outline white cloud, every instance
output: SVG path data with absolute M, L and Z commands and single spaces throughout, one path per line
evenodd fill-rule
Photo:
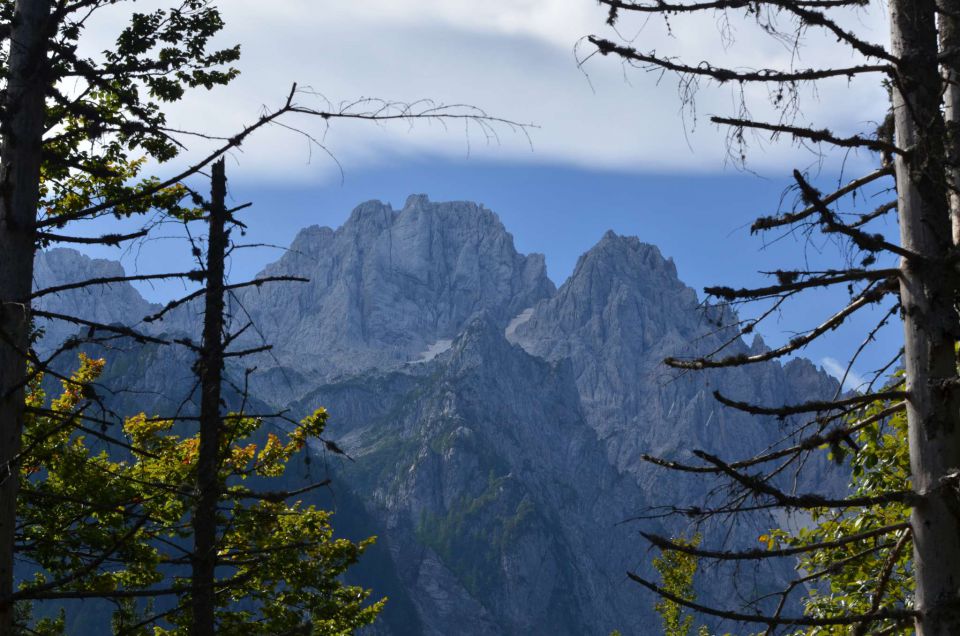
M 844 382 L 843 388 L 850 391 L 863 389 L 868 383 L 864 377 L 852 369 L 847 372 L 847 364 L 830 357 L 825 357 L 821 359 L 821 364 L 824 370 L 835 378 Z
M 594 32 L 616 37 L 604 23 L 607 13 L 591 0 L 289 0 L 266 3 L 261 0 L 232 0 L 221 3 L 227 24 L 224 41 L 242 43 L 241 77 L 231 86 L 208 94 L 194 94 L 170 110 L 173 124 L 227 134 L 255 118 L 262 107 L 280 103 L 294 80 L 336 102 L 367 96 L 406 101 L 428 98 L 444 103 L 470 103 L 492 114 L 540 127 L 532 130 L 533 152 L 524 136 L 501 128 L 500 142 L 487 144 L 479 131 L 433 124 L 372 126 L 368 123 L 335 121 L 328 132 L 309 121 L 294 122 L 319 135 L 347 169 L 414 154 L 517 160 L 652 171 L 715 171 L 725 166 L 724 132 L 708 122 L 708 114 L 737 112 L 738 87 L 705 88 L 698 97 L 696 123 L 688 110 L 683 117 L 673 77 L 623 67 L 616 59 L 595 56 L 580 71 L 573 51 L 581 37 Z M 714 14 L 671 19 L 672 34 L 657 20 L 643 28 L 627 19 L 619 27 L 639 48 L 680 55 L 692 63 L 723 56 L 724 63 L 739 67 L 856 63 L 843 47 L 814 32 L 797 59 L 785 45 L 759 33 L 748 21 L 736 28 L 737 44 L 728 50 Z M 252 140 L 237 157 L 243 172 L 269 179 L 315 179 L 336 175 L 335 164 L 311 152 L 303 138 L 275 127 Z M 804 96 L 804 121 L 848 131 L 867 129 L 885 112 L 883 91 L 870 80 L 832 82 Z M 750 167 L 769 172 L 811 162 L 811 155 L 798 152 L 787 142 L 759 144 Z M 849 14 L 858 29 L 877 42 L 885 42 L 879 10 L 869 14 Z M 754 115 L 770 115 L 766 91 L 751 87 L 746 94 Z M 91 30 L 97 47 L 105 44 L 110 20 Z

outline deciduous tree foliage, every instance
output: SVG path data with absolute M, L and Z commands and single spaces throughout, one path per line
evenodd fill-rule
M 666 363 L 679 369 L 694 370 L 753 364 L 792 355 L 827 332 L 843 328 L 854 314 L 878 307 L 879 326 L 855 337 L 864 341 L 854 360 L 889 319 L 901 318 L 904 347 L 862 392 L 789 405 L 746 404 L 715 393 L 723 406 L 765 417 L 806 418 L 792 429 L 781 446 L 754 458 L 722 458 L 698 451 L 699 464 L 649 458 L 666 468 L 719 476 L 738 492 L 725 506 L 677 508 L 698 517 L 761 510 L 814 511 L 821 523 L 818 538 L 797 546 L 770 550 L 688 548 L 662 537 L 647 535 L 658 546 L 724 562 L 803 558 L 820 568 L 784 589 L 781 606 L 769 609 L 758 598 L 735 607 L 689 606 L 727 619 L 765 625 L 768 633 L 796 626 L 863 632 L 878 624 L 896 627 L 911 623 L 921 636 L 960 634 L 960 487 L 960 398 L 956 348 L 960 333 L 956 239 L 960 222 L 958 187 L 958 29 L 960 3 L 950 0 L 710 0 L 705 2 L 626 0 L 598 0 L 609 9 L 609 23 L 626 29 L 624 19 L 661 17 L 678 33 L 686 17 L 706 12 L 715 16 L 733 48 L 736 20 L 756 25 L 761 35 L 799 46 L 814 36 L 818 45 L 835 44 L 837 63 L 801 69 L 792 57 L 781 67 L 744 68 L 716 60 L 687 60 L 637 46 L 642 37 L 627 42 L 592 35 L 589 40 L 600 54 L 619 58 L 625 65 L 677 75 L 683 100 L 692 101 L 699 86 L 709 83 L 732 85 L 741 99 L 750 85 L 763 86 L 776 115 L 766 120 L 752 118 L 746 100 L 733 116 L 711 116 L 712 122 L 729 128 L 734 159 L 745 159 L 750 136 L 790 137 L 801 144 L 874 156 L 876 168 L 832 192 L 820 192 L 809 175 L 794 170 L 797 206 L 756 220 L 751 230 L 819 234 L 846 244 L 848 257 L 826 272 L 803 269 L 775 272 L 776 280 L 761 288 L 712 287 L 705 290 L 724 303 L 762 302 L 758 317 L 735 325 L 740 334 L 751 333 L 765 319 L 819 288 L 847 288 L 850 301 L 780 347 L 748 354 L 721 351 L 695 359 L 670 358 Z M 910 481 L 890 490 L 872 478 L 856 482 L 857 492 L 838 498 L 818 492 L 795 492 L 776 476 L 807 466 L 806 457 L 821 446 L 857 445 L 854 437 L 887 418 L 905 422 L 909 443 Z M 891 116 L 874 130 L 833 130 L 803 117 L 802 98 L 806 87 L 870 77 L 890 90 Z M 884 584 L 863 589 L 878 598 L 812 603 L 804 616 L 792 614 L 787 599 L 820 579 L 855 581 L 868 555 L 853 557 L 846 550 L 871 542 L 888 547 L 892 569 Z M 883 601 L 898 588 L 897 568 L 908 541 L 912 541 L 913 603 Z M 876 42 L 857 32 L 857 10 L 882 12 L 890 28 L 890 43 Z M 901 364 L 904 370 L 903 384 L 875 390 L 888 370 Z M 870 511 L 879 525 L 838 522 L 830 533 L 827 514 L 842 519 L 868 519 L 855 511 Z M 878 221 L 891 216 L 899 223 L 899 240 L 878 231 Z M 870 194 L 886 190 L 896 194 L 878 205 Z M 637 582 L 664 595 L 665 590 L 635 574 Z M 878 402 L 884 405 L 879 412 L 862 411 Z M 909 508 L 909 523 L 898 515 Z M 854 573 L 846 580 L 840 570 Z
M 688 601 L 695 600 L 694 580 L 698 567 L 698 559 L 694 555 L 679 551 L 666 551 L 661 556 L 654 559 L 653 564 L 661 578 L 660 586 L 671 593 Z M 695 617 L 684 606 L 667 598 L 661 598 L 654 607 L 662 619 L 664 636 L 692 636 Z M 674 540 L 677 544 L 696 548 L 703 539 L 697 534 L 691 540 L 679 539 Z M 708 636 L 708 629 L 702 625 L 697 632 L 700 636 Z
M 80 414 L 91 404 L 85 393 L 102 371 L 106 362 L 81 355 L 79 368 L 63 385 L 62 394 L 48 404 L 38 375 L 28 389 L 24 460 L 21 466 L 21 516 L 17 538 L 20 557 L 35 565 L 36 577 L 13 594 L 22 620 L 29 621 L 28 605 L 37 600 L 105 598 L 117 601 L 113 624 L 117 634 L 188 634 L 193 616 L 190 579 L 191 516 L 196 504 L 195 484 L 200 435 L 176 435 L 173 420 L 136 415 L 122 425 L 127 454 L 121 459 L 104 450 L 94 451 L 87 441 L 101 434 L 80 424 Z M 327 422 L 327 412 L 320 408 L 289 431 L 265 430 L 264 420 L 233 412 L 222 419 L 217 480 L 223 487 L 219 498 L 216 595 L 217 634 L 348 634 L 373 621 L 384 602 L 368 603 L 369 591 L 342 583 L 339 577 L 361 554 L 373 539 L 357 543 L 333 537 L 330 513 L 296 501 L 303 493 L 263 490 L 263 485 L 280 479 L 296 456 L 307 452 L 310 441 L 319 439 Z M 64 620 L 46 619 L 30 624 L 27 633 L 62 634 Z
M 11 632 L 11 610 L 19 455 L 24 424 L 24 386 L 29 382 L 27 374 L 33 256 L 38 244 L 75 240 L 52 232 L 67 223 L 108 213 L 123 215 L 152 208 L 176 208 L 186 192 L 174 187 L 178 181 L 137 180 L 144 156 L 163 161 L 175 155 L 178 146 L 166 127 L 160 104 L 180 98 L 187 87 L 226 83 L 236 72 L 227 65 L 236 59 L 240 49 L 209 50 L 210 38 L 223 27 L 218 12 L 203 1 L 187 0 L 170 8 L 132 14 L 129 24 L 117 36 L 115 47 L 97 59 L 82 56 L 78 42 L 89 19 L 97 11 L 114 8 L 115 0 L 6 0 L 0 4 L 0 78 L 4 89 L 0 107 L 0 544 L 0 633 Z M 105 242 L 118 242 L 121 237 L 111 236 Z
M 280 431 L 264 431 L 267 415 L 253 417 L 240 413 L 221 413 L 224 359 L 244 354 L 226 350 L 236 334 L 230 335 L 224 309 L 224 265 L 231 226 L 237 223 L 225 206 L 226 184 L 223 161 L 214 163 L 212 201 L 198 209 L 199 218 L 210 227 L 203 270 L 206 277 L 203 345 L 195 346 L 187 338 L 181 343 L 197 352 L 196 370 L 201 398 L 199 417 L 132 417 L 124 422 L 122 440 L 106 434 L 110 421 L 100 420 L 96 429 L 85 411 L 99 400 L 94 385 L 105 363 L 82 355 L 80 370 L 62 380 L 64 394 L 47 406 L 42 389 L 42 372 L 32 373 L 26 404 L 25 444 L 19 457 L 21 481 L 16 554 L 28 562 L 36 580 L 22 583 L 10 597 L 20 621 L 14 628 L 27 633 L 56 633 L 64 628 L 64 619 L 33 622 L 23 604 L 38 600 L 107 599 L 115 602 L 114 631 L 120 634 L 275 634 L 282 633 L 347 634 L 373 621 L 383 603 L 367 603 L 368 591 L 342 584 L 339 577 L 373 539 L 357 544 L 333 537 L 328 514 L 296 500 L 328 481 L 295 488 L 263 490 L 264 482 L 277 481 L 297 454 L 308 453 L 310 440 L 319 440 L 328 416 L 322 408 L 298 423 L 281 440 Z M 90 435 L 109 443 L 108 449 L 92 454 L 84 441 Z M 196 435 L 174 434 L 190 420 L 202 424 Z M 256 478 L 257 489 L 244 484 L 248 478 Z
M 848 509 L 815 508 L 809 511 L 811 523 L 797 531 L 778 529 L 759 537 L 769 550 L 801 549 L 797 570 L 805 574 L 790 585 L 806 591 L 802 601 L 809 616 L 824 617 L 841 614 L 871 614 L 883 609 L 912 608 L 914 589 L 909 506 L 895 503 Z M 851 492 L 853 496 L 867 496 L 910 489 L 910 464 L 907 440 L 906 413 L 901 408 L 888 417 L 879 415 L 890 411 L 891 403 L 880 400 L 863 408 L 847 419 L 849 424 L 870 421 L 852 436 L 857 451 L 851 453 L 848 445 L 834 445 L 832 452 L 834 460 L 845 461 L 848 456 L 852 471 Z M 912 621 L 888 619 L 862 623 L 851 631 L 859 636 L 869 633 L 896 633 L 910 630 Z M 837 635 L 851 633 L 850 628 L 826 625 L 813 627 L 798 633 L 817 635 Z M 875 531 L 898 527 L 897 531 L 868 536 Z M 804 547 L 829 545 L 809 552 Z M 801 587 L 810 582 L 814 584 L 809 588 Z

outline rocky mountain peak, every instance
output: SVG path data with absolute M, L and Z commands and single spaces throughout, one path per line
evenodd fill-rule
M 556 289 L 547 277 L 543 255 L 521 255 L 497 215 L 485 207 L 469 202 L 432 202 L 424 195 L 411 195 L 400 212 L 377 200 L 357 206 L 339 230 L 311 227 L 299 234 L 289 253 L 264 271 L 270 275 L 289 275 L 310 278 L 308 285 L 278 287 L 267 297 L 257 289 L 241 296 L 245 306 L 264 328 L 267 339 L 276 345 L 275 354 L 286 365 L 306 368 L 324 375 L 381 368 L 421 359 L 440 342 L 454 338 L 477 312 L 484 311 L 501 330 L 519 312 L 554 294 Z
M 366 238 L 374 237 L 393 223 L 397 214 L 390 205 L 377 200 L 371 200 L 356 206 L 340 230 L 344 233 L 357 235 Z
M 318 249 L 326 245 L 334 236 L 334 232 L 330 227 L 315 225 L 311 225 L 299 231 L 292 242 L 288 252 L 298 255 L 305 256 L 316 256 Z
M 687 299 L 691 298 L 690 290 L 678 278 L 676 267 L 672 259 L 665 258 L 656 246 L 643 242 L 635 236 L 621 236 L 609 229 L 597 244 L 581 256 L 568 283 L 572 290 L 582 291 L 585 286 L 593 287 L 601 283 L 601 291 L 609 292 L 611 286 L 603 286 L 604 280 L 612 284 L 626 283 L 631 285 L 641 292 L 653 292 L 657 290 L 668 289 L 681 292 Z
M 627 237 L 608 231 L 597 244 L 580 257 L 573 273 L 554 297 L 538 305 L 527 320 L 513 329 L 515 340 L 535 354 L 543 355 L 552 348 L 551 341 L 570 343 L 570 335 L 576 334 L 597 346 L 612 339 L 628 341 L 631 356 L 637 352 L 637 346 L 648 349 L 666 338 L 697 330 L 697 297 L 695 292 L 680 281 L 674 263 L 663 256 L 658 248 L 633 237 Z
M 670 454 L 695 442 L 705 448 L 725 448 L 740 443 L 737 438 L 725 439 L 714 432 L 721 430 L 756 430 L 755 439 L 768 439 L 767 434 L 756 429 L 756 422 L 718 407 L 711 395 L 715 388 L 744 400 L 767 404 L 790 401 L 796 395 L 815 394 L 831 384 L 831 378 L 817 371 L 809 364 L 782 366 L 775 363 L 707 373 L 681 374 L 662 363 L 666 357 L 694 357 L 717 349 L 731 338 L 730 353 L 748 351 L 747 345 L 717 322 L 728 325 L 737 319 L 727 309 L 701 305 L 695 292 L 678 279 L 676 267 L 656 247 L 609 231 L 579 261 L 573 274 L 554 297 L 538 304 L 524 321 L 512 326 L 510 339 L 533 355 L 549 360 L 570 360 L 588 421 L 607 443 L 612 461 L 621 469 L 640 475 L 644 469 L 637 459 L 641 453 Z M 766 346 L 760 338 L 752 344 L 756 352 Z M 791 386 L 801 387 L 795 394 Z
M 155 309 L 127 281 L 103 285 L 87 286 L 42 296 L 35 301 L 35 307 L 49 312 L 79 317 L 96 322 L 106 324 L 137 322 Z M 123 266 L 117 261 L 91 258 L 75 250 L 67 248 L 58 248 L 39 252 L 34 261 L 34 289 L 41 290 L 55 286 L 97 279 L 123 277 L 125 273 Z M 55 346 L 78 331 L 77 325 L 60 321 L 41 321 L 37 322 L 46 333 L 38 346 L 41 351 Z
M 403 210 L 411 208 L 422 208 L 430 205 L 430 200 L 427 194 L 412 194 L 407 197 Z
M 66 282 L 81 281 L 93 277 L 123 276 L 123 268 L 119 262 L 105 259 L 97 259 L 91 258 L 75 250 L 67 248 L 55 248 L 41 252 L 35 263 L 35 275 L 38 285 L 50 279 L 58 284 Z

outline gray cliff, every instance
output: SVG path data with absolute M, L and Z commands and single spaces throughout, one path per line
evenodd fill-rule
M 574 272 L 555 295 L 523 313 L 511 326 L 509 338 L 534 355 L 550 360 L 569 360 L 574 368 L 578 390 L 588 421 L 606 443 L 613 462 L 620 468 L 640 475 L 645 467 L 639 455 L 675 456 L 690 449 L 702 449 L 725 456 L 743 456 L 772 442 L 781 422 L 746 415 L 718 404 L 712 396 L 716 390 L 734 399 L 759 404 L 779 405 L 799 402 L 836 391 L 836 381 L 803 358 L 782 365 L 772 362 L 715 371 L 680 372 L 662 363 L 666 357 L 695 357 L 723 349 L 727 355 L 746 353 L 750 348 L 728 327 L 737 318 L 720 307 L 701 305 L 696 293 L 679 280 L 673 262 L 664 258 L 656 247 L 609 231 L 601 241 L 580 258 Z M 752 346 L 763 347 L 759 340 Z
M 498 217 L 484 207 L 464 202 L 432 203 L 423 195 L 410 197 L 400 212 L 375 200 L 358 206 L 339 230 L 314 226 L 301 231 L 281 260 L 267 267 L 262 275 L 307 277 L 310 283 L 280 283 L 238 293 L 238 301 L 245 306 L 275 350 L 265 364 L 276 358 L 282 365 L 318 378 L 375 368 L 392 367 L 444 347 L 478 312 L 486 312 L 496 323 L 505 325 L 514 314 L 556 292 L 546 275 L 543 255 L 520 255 Z
M 34 300 L 34 306 L 38 309 L 57 314 L 79 317 L 102 324 L 120 323 L 125 324 L 135 323 L 155 309 L 127 282 L 116 282 L 105 284 L 83 286 L 45 294 Z M 99 279 L 123 278 L 126 274 L 120 263 L 104 259 L 91 259 L 74 250 L 61 248 L 48 250 L 38 254 L 34 264 L 34 290 L 44 290 Z M 36 325 L 45 331 L 41 346 L 45 350 L 57 345 L 78 332 L 80 325 L 60 320 L 48 320 L 38 319 Z

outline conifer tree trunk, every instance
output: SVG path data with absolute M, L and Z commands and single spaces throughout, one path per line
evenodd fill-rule
M 902 247 L 920 256 L 901 261 L 901 297 L 905 335 L 904 359 L 909 397 L 907 407 L 913 487 L 921 496 L 912 513 L 916 588 L 917 632 L 920 636 L 960 635 L 960 517 L 956 513 L 957 493 L 949 477 L 960 465 L 960 405 L 952 378 L 958 373 L 954 347 L 959 327 L 954 307 L 957 274 L 948 260 L 953 244 L 943 140 L 945 132 L 940 106 L 942 97 L 935 0 L 890 0 L 892 54 L 899 59 L 893 97 L 897 145 L 910 152 L 895 159 Z
M 18 470 L 16 459 L 21 447 L 24 400 L 23 382 L 26 372 L 25 352 L 29 344 L 30 310 L 29 302 L 33 272 L 34 241 L 45 108 L 47 33 L 51 0 L 17 0 L 11 29 L 6 98 L 2 101 L 2 139 L 0 143 L 0 636 L 12 634 L 12 605 L 6 602 L 13 590 L 14 542 L 18 488 Z
M 222 338 L 224 318 L 224 264 L 228 238 L 225 202 L 226 187 L 225 166 L 222 158 L 213 165 L 206 271 L 207 279 L 202 350 L 199 366 L 201 386 L 200 440 L 197 473 L 197 487 L 198 499 L 193 518 L 194 546 L 192 581 L 193 613 L 192 632 L 193 636 L 212 636 L 216 630 L 215 611 L 216 607 L 214 586 L 217 557 L 217 506 L 220 494 L 218 478 L 221 388 L 224 355 Z
M 946 153 L 953 242 L 960 246 L 960 0 L 938 0 L 940 48 L 943 65 L 944 116 L 946 128 Z

